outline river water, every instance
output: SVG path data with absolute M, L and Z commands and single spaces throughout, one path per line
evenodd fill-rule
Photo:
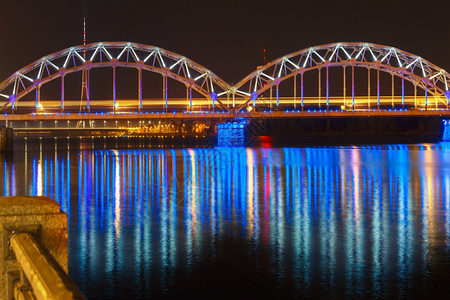
M 217 298 L 326 298 L 421 298 L 450 292 L 450 144 L 385 145 L 301 148 L 240 148 L 150 149 L 139 143 L 129 145 L 128 149 L 106 149 L 115 147 L 90 140 L 16 140 L 14 156 L 0 155 L 0 195 L 46 195 L 56 200 L 69 216 L 69 273 L 89 299 L 187 298 L 205 296 Z

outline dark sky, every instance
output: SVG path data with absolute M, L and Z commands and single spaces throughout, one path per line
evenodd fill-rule
M 19 0 L 11 1 L 1 0 L 0 14 L 0 73 L 1 81 L 20 68 L 47 54 L 82 43 L 82 19 L 85 11 L 87 16 L 88 42 L 111 41 L 129 41 L 158 46 L 183 55 L 207 67 L 228 82 L 237 82 L 262 63 L 262 49 L 267 48 L 269 59 L 274 59 L 285 54 L 315 45 L 341 41 L 361 41 L 390 45 L 421 56 L 445 69 L 450 71 L 450 1 L 444 0 L 431 1 L 403 0 L 377 1 L 348 1 L 304 0 L 244 1 L 231 0 L 227 1 L 201 0 L 186 1 L 116 0 L 89 0 L 85 9 L 83 1 L 51 0 Z

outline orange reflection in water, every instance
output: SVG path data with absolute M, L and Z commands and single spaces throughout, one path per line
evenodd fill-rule
M 248 233 L 249 236 L 253 236 L 254 232 L 254 158 L 253 149 L 247 147 L 246 151 L 247 163 L 247 193 L 248 213 L 247 215 Z
M 113 152 L 115 156 L 115 183 L 114 204 L 115 202 L 114 211 L 114 220 L 115 236 L 116 240 L 118 240 L 120 236 L 121 220 L 121 188 L 120 186 L 121 182 L 120 169 L 121 171 L 120 162 L 120 154 L 115 149 Z
M 193 149 L 189 149 L 188 151 L 191 162 L 191 182 L 190 180 L 191 186 L 190 184 L 191 192 L 191 214 L 192 222 L 191 220 L 192 228 L 192 234 L 195 238 L 196 234 L 196 225 L 197 221 L 196 206 L 197 192 L 196 187 L 197 181 L 196 158 L 196 153 Z

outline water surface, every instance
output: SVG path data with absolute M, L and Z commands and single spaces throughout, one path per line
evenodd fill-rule
M 20 142 L 13 156 L 0 155 L 0 195 L 46 195 L 56 200 L 69 216 L 69 273 L 89 299 L 184 298 L 205 295 L 212 297 L 237 298 L 276 297 L 383 298 L 428 297 L 450 291 L 450 144 L 304 148 L 147 149 L 139 143 L 126 150 L 95 149 L 93 141 L 44 140 Z

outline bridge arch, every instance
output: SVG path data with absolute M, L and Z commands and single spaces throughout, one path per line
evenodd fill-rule
M 38 105 L 40 86 L 61 77 L 61 107 L 64 103 L 64 86 L 63 79 L 65 75 L 80 71 L 87 72 L 91 69 L 108 67 L 112 67 L 114 71 L 114 88 L 113 97 L 115 102 L 115 68 L 121 67 L 138 69 L 139 75 L 139 80 L 143 81 L 141 71 L 148 71 L 161 74 L 164 80 L 171 78 L 185 85 L 189 91 L 194 90 L 206 98 L 212 104 L 223 108 L 223 104 L 217 95 L 229 93 L 230 86 L 207 68 L 181 55 L 155 46 L 126 42 L 100 42 L 68 48 L 41 58 L 15 72 L 0 84 L 0 112 L 4 111 L 10 106 L 13 110 L 19 100 L 32 91 L 36 91 L 36 109 Z M 142 101 L 142 82 L 139 82 L 139 97 Z M 89 106 L 89 87 L 88 89 L 87 100 Z M 167 94 L 164 90 L 164 96 L 167 100 Z
M 237 106 L 238 111 L 250 104 L 256 105 L 256 99 L 266 91 L 276 86 L 278 98 L 278 88 L 279 84 L 293 77 L 300 75 L 302 83 L 301 88 L 301 95 L 296 95 L 296 87 L 295 85 L 293 98 L 303 102 L 303 74 L 313 70 L 326 69 L 326 100 L 328 104 L 328 67 L 343 67 L 345 72 L 345 68 L 363 67 L 369 71 L 377 69 L 378 83 L 377 90 L 378 102 L 380 97 L 379 90 L 379 71 L 391 74 L 394 82 L 394 77 L 400 77 L 402 81 L 402 87 L 404 92 L 404 81 L 411 82 L 416 90 L 417 86 L 424 90 L 426 99 L 428 94 L 435 98 L 436 107 L 448 109 L 450 94 L 450 77 L 449 73 L 419 56 L 407 52 L 393 47 L 368 43 L 345 43 L 341 42 L 307 48 L 281 57 L 259 68 L 244 78 L 232 88 L 236 96 L 240 96 L 240 102 Z M 416 109 L 418 104 L 426 109 L 427 103 L 416 103 Z M 354 86 L 352 86 L 353 100 L 354 105 Z M 369 84 L 369 99 L 370 97 L 370 82 Z M 404 105 L 404 93 L 402 97 Z M 391 105 L 394 106 L 394 99 Z

